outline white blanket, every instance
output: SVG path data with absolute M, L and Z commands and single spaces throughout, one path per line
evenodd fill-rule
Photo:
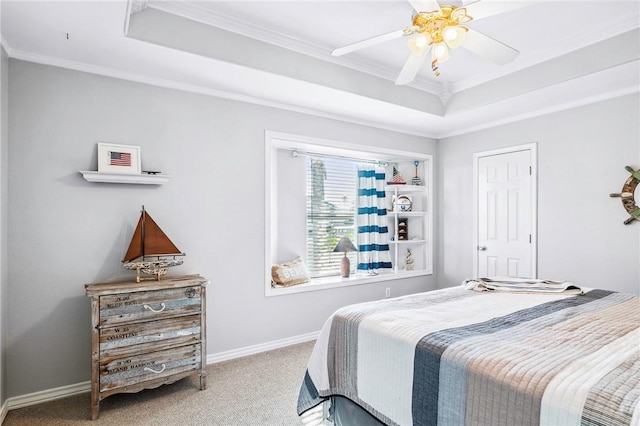
M 560 281 L 544 279 L 535 279 L 497 276 L 495 277 L 466 279 L 462 284 L 468 289 L 478 291 L 500 291 L 524 293 L 553 293 L 576 294 L 584 294 L 584 289 L 568 281 Z

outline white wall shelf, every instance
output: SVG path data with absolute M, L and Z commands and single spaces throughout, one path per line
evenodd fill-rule
M 134 184 L 161 185 L 167 183 L 172 176 L 163 174 L 128 174 L 108 173 L 93 171 L 79 171 L 83 176 L 83 178 L 89 182 L 100 183 L 111 183 Z
M 410 240 L 405 240 L 393 241 L 389 241 L 389 244 L 397 244 L 401 245 L 406 244 L 423 244 L 427 242 L 427 240 L 423 239 L 414 239 Z
M 386 185 L 385 190 L 391 202 L 402 194 L 409 194 L 412 200 L 411 211 L 394 211 L 392 203 L 388 204 L 387 216 L 390 222 L 390 247 L 394 273 L 400 275 L 411 274 L 416 272 L 427 273 L 432 273 L 431 241 L 432 237 L 431 208 L 431 194 L 428 184 L 431 180 L 428 172 L 430 165 L 423 162 L 421 166 L 421 175 L 425 176 L 426 185 Z M 411 269 L 407 271 L 406 260 L 407 250 L 411 251 L 414 262 Z M 412 170 L 411 166 L 404 164 L 405 171 Z
M 425 192 L 428 188 L 424 185 L 398 184 L 394 185 L 388 184 L 385 188 L 386 191 L 393 192 L 397 191 L 401 193 L 414 192 Z
M 406 217 L 413 216 L 424 216 L 428 213 L 424 211 L 412 211 L 406 212 L 388 211 L 387 214 L 389 216 L 408 216 Z

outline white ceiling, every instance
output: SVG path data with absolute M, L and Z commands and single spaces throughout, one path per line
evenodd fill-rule
M 405 39 L 398 39 L 336 58 L 329 54 L 336 48 L 410 25 L 412 8 L 406 0 L 380 1 L 160 1 L 20 1 L 4 0 L 0 3 L 2 42 L 10 57 L 294 110 L 424 136 L 441 138 L 540 114 L 639 91 L 640 85 L 639 50 L 640 6 L 639 1 L 536 1 L 511 11 L 470 22 L 468 26 L 521 51 L 514 62 L 500 67 L 462 48 L 451 51 L 451 59 L 440 66 L 441 76 L 435 77 L 427 64 L 410 86 L 396 86 L 393 82 L 408 56 Z M 500 5 L 500 1 L 482 0 Z

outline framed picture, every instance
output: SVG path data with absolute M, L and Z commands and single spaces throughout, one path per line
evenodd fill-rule
M 138 146 L 112 144 L 108 143 L 98 143 L 98 172 L 111 173 L 134 174 L 141 174 L 141 162 L 140 147 Z

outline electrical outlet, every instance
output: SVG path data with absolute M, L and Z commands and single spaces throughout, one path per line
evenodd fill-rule
M 391 294 L 390 289 L 391 288 L 386 288 L 385 291 L 385 297 L 390 297 Z

